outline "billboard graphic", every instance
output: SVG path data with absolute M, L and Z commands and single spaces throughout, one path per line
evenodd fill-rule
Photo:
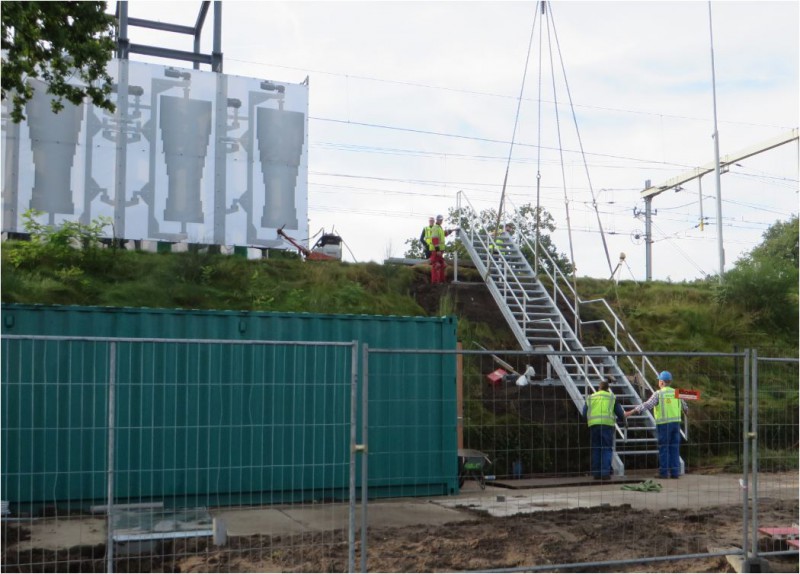
M 275 230 L 282 227 L 301 237 L 307 236 L 307 139 L 308 85 L 286 84 L 203 71 L 116 60 L 110 64 L 110 74 L 115 80 L 113 99 L 117 108 L 113 114 L 85 102 L 77 107 L 65 101 L 63 111 L 53 115 L 45 84 L 34 80 L 35 94 L 24 110 L 28 119 L 18 125 L 11 122 L 6 101 L 2 105 L 3 232 L 24 232 L 22 216 L 29 208 L 43 212 L 42 222 L 58 226 L 63 221 L 89 222 L 101 215 L 113 220 L 113 231 L 107 228 L 108 235 L 116 238 L 259 247 L 284 247 Z

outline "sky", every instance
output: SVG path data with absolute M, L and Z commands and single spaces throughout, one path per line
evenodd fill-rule
M 617 278 L 644 281 L 646 273 L 644 202 L 640 195 L 648 179 L 655 186 L 714 159 L 714 85 L 720 156 L 733 154 L 798 129 L 800 104 L 800 2 L 715 2 L 704 2 L 597 2 L 549 1 L 544 18 L 534 2 L 253 2 L 225 0 L 222 5 L 222 45 L 224 73 L 289 83 L 309 82 L 308 164 L 309 233 L 336 231 L 345 241 L 344 260 L 364 262 L 404 256 L 407 240 L 418 236 L 429 215 L 445 214 L 457 205 L 459 193 L 477 209 L 498 208 L 507 171 L 506 195 L 511 205 L 536 204 L 538 181 L 540 205 L 553 215 L 557 228 L 551 235 L 560 253 L 573 253 L 578 276 L 609 277 L 625 253 Z M 759 242 L 769 225 L 798 213 L 798 145 L 796 141 L 741 161 L 720 177 L 725 271 Z M 652 279 L 690 282 L 719 272 L 716 177 L 713 173 L 656 196 L 652 202 Z M 128 17 L 194 25 L 201 2 L 130 2 Z M 191 51 L 192 37 L 130 27 L 130 41 Z M 211 52 L 212 10 L 204 28 L 200 51 Z M 191 66 L 133 54 L 131 60 Z

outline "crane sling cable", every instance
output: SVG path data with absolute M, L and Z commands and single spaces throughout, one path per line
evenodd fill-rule
M 548 44 L 549 52 L 550 70 L 552 81 L 554 110 L 556 121 L 556 128 L 558 140 L 558 148 L 560 160 L 562 187 L 564 192 L 565 210 L 569 243 L 570 259 L 572 266 L 572 286 L 573 292 L 577 294 L 577 285 L 575 260 L 569 209 L 569 199 L 567 194 L 561 133 L 560 118 L 558 111 L 558 103 L 553 60 L 552 41 L 550 35 L 551 31 L 552 11 L 547 21 Z M 574 319 L 574 330 L 580 339 L 582 336 L 581 325 L 578 301 L 576 300 Z M 555 27 L 553 21 L 552 26 L 554 31 Z M 555 268 L 553 270 L 554 275 L 555 277 Z
M 566 91 L 578 140 L 581 156 L 585 170 L 594 209 L 596 214 L 602 242 L 610 271 L 613 269 L 603 228 L 597 204 L 596 198 L 589 173 L 588 166 L 575 112 L 575 108 L 570 91 L 560 45 L 555 27 L 555 23 L 553 21 L 553 35 L 558 53 L 565 84 Z M 575 264 L 573 259 L 573 278 L 575 274 Z M 550 20 L 552 20 L 552 9 L 551 16 Z
M 534 252 L 534 272 L 538 277 L 540 237 L 541 213 L 540 193 L 541 171 L 541 123 L 542 101 L 542 34 L 543 28 L 540 24 L 539 31 L 538 96 L 537 101 L 537 171 L 536 180 L 536 210 Z M 546 7 L 543 1 L 541 9 L 544 15 Z
M 520 91 L 510 146 L 502 189 L 499 207 L 497 214 L 497 218 L 492 237 L 496 240 L 499 230 L 504 207 L 505 195 L 510 166 L 520 113 L 520 111 L 531 50 L 538 13 L 536 10 L 534 17 L 526 55 L 526 59 Z

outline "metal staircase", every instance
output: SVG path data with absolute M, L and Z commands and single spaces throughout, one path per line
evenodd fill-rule
M 639 404 L 654 391 L 648 380 L 657 380 L 658 372 L 605 300 L 581 301 L 570 282 L 543 248 L 538 250 L 539 258 L 532 266 L 523 253 L 523 247 L 530 253 L 538 253 L 532 242 L 517 232 L 513 238 L 506 231 L 496 235 L 484 226 L 464 194 L 460 191 L 458 201 L 461 226 L 457 235 L 482 277 L 523 350 L 545 352 L 550 365 L 577 408 L 582 411 L 587 396 L 594 392 L 601 379 L 609 377 L 611 389 L 625 410 Z M 612 465 L 615 475 L 622 476 L 625 470 L 623 458 L 657 454 L 656 425 L 651 412 L 629 417 L 627 427 L 615 427 L 616 442 Z M 592 324 L 601 325 L 614 341 L 614 355 L 604 346 L 584 347 L 579 336 L 583 327 Z M 579 307 L 583 305 L 598 305 L 607 319 L 580 321 Z M 638 390 L 626 375 L 615 357 L 627 360 L 626 366 L 637 384 Z

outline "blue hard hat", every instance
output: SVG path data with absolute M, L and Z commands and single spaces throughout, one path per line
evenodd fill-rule
M 663 381 L 672 381 L 672 376 L 670 372 L 668 371 L 663 371 L 658 375 L 658 380 Z

